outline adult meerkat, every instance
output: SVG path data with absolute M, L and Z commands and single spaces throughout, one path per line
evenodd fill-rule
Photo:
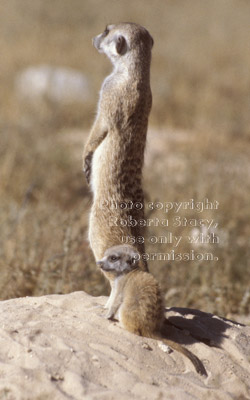
M 158 283 L 150 273 L 141 270 L 138 265 L 140 256 L 137 250 L 131 246 L 123 245 L 112 247 L 106 251 L 103 259 L 97 262 L 101 269 L 108 272 L 114 276 L 114 285 L 109 307 L 106 317 L 111 320 L 118 312 L 118 318 L 121 323 L 122 327 L 131 332 L 138 335 L 159 340 L 181 353 L 190 359 L 198 373 L 207 376 L 206 371 L 201 361 L 192 353 L 178 343 L 163 337 L 166 330 L 163 325 L 165 320 L 163 302 L 161 292 Z
M 121 23 L 116 25 L 108 25 L 104 32 L 93 38 L 94 47 L 101 53 L 105 53 L 114 66 L 113 71 L 103 82 L 100 94 L 96 118 L 84 148 L 83 157 L 83 167 L 87 180 L 91 186 L 93 194 L 93 203 L 90 214 L 89 223 L 89 241 L 96 260 L 100 260 L 104 255 L 105 249 L 122 243 L 122 239 L 129 238 L 136 241 L 135 245 L 140 253 L 144 252 L 143 226 L 138 220 L 144 219 L 144 197 L 142 187 L 142 170 L 148 120 L 152 102 L 152 98 L 150 86 L 150 73 L 151 51 L 153 44 L 153 40 L 148 31 L 143 27 L 134 23 Z M 145 261 L 141 265 L 143 269 L 147 270 L 147 265 Z M 113 277 L 106 273 L 105 274 L 111 282 Z

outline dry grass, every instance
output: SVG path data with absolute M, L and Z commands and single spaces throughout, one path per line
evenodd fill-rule
M 65 141 L 61 141 L 64 133 L 57 134 L 37 132 L 38 136 L 34 136 L 32 132 L 22 130 L 9 129 L 1 139 L 1 206 L 0 211 L 1 221 L 0 246 L 1 297 L 5 298 L 28 295 L 38 295 L 44 293 L 63 293 L 83 289 L 97 294 L 101 292 L 99 280 L 103 284 L 101 277 L 93 267 L 89 270 L 88 265 L 93 262 L 86 238 L 87 212 L 90 202 L 88 190 L 83 184 L 83 177 L 81 171 L 80 152 L 79 157 L 74 160 L 72 156 L 72 149 Z
M 184 210 L 177 213 L 170 210 L 167 214 L 157 209 L 150 214 L 150 218 L 156 217 L 169 220 L 169 227 L 149 227 L 148 236 L 166 236 L 167 232 L 171 232 L 176 236 L 183 236 L 179 245 L 176 249 L 172 244 L 148 244 L 147 249 L 148 253 L 161 252 L 168 252 L 174 249 L 176 253 L 186 253 L 193 249 L 197 253 L 212 253 L 220 259 L 216 261 L 165 262 L 152 262 L 152 270 L 156 270 L 160 281 L 164 289 L 173 288 L 167 294 L 168 303 L 177 305 L 184 304 L 190 307 L 197 307 L 226 316 L 230 312 L 249 313 L 250 300 L 249 286 L 250 278 L 249 245 L 250 229 L 249 225 L 250 213 L 249 204 L 250 182 L 249 178 L 250 172 L 249 151 L 244 140 L 232 139 L 230 143 L 226 134 L 216 137 L 213 133 L 209 133 L 168 130 L 152 132 L 149 137 L 148 154 L 145 171 L 145 186 L 149 201 L 172 202 L 188 201 L 192 199 L 200 201 L 207 198 L 211 201 L 217 200 L 219 204 L 218 209 L 204 211 L 200 214 L 192 210 Z M 204 233 L 214 232 L 219 238 L 219 244 L 189 244 L 186 238 L 193 233 L 193 227 L 187 226 L 173 227 L 173 218 L 177 216 L 184 217 L 188 219 L 213 219 L 219 226 L 215 229 L 211 229 Z
M 151 262 L 151 268 L 162 283 L 163 289 L 171 289 L 167 294 L 168 304 L 195 307 L 225 315 L 237 312 L 242 314 L 250 312 L 249 224 L 250 164 L 249 159 L 250 91 L 250 33 L 249 29 L 250 3 L 244 0 L 210 0 L 204 3 L 198 0 L 154 1 L 127 1 L 33 0 L 9 0 L 1 10 L 0 21 L 0 50 L 2 55 L 0 69 L 0 272 L 1 276 L 0 287 L 1 298 L 50 293 L 62 293 L 82 289 L 95 295 L 107 292 L 107 285 L 97 271 L 86 240 L 87 212 L 92 201 L 81 172 L 81 148 L 87 135 L 79 130 L 90 126 L 93 119 L 100 82 L 110 69 L 109 63 L 91 47 L 91 37 L 100 32 L 106 23 L 121 20 L 132 20 L 147 26 L 155 40 L 152 69 L 152 86 L 154 102 L 151 118 L 152 132 L 149 138 L 145 170 L 145 187 L 148 200 L 171 201 L 186 201 L 192 198 L 200 200 L 206 197 L 220 202 L 219 211 L 202 214 L 202 218 L 215 218 L 219 223 L 220 244 L 211 248 L 220 261 L 203 263 Z M 90 81 L 92 96 L 84 107 L 77 104 L 65 107 L 45 101 L 38 106 L 21 103 L 16 96 L 14 82 L 17 73 L 28 65 L 47 64 L 74 67 L 84 72 Z M 149 235 L 165 235 L 166 229 L 151 226 Z M 147 245 L 148 251 L 163 251 L 162 245 Z M 191 247 L 183 240 L 178 251 L 187 252 Z M 191 229 L 185 228 L 173 232 L 178 235 L 187 235 Z M 198 215 L 186 212 L 185 216 L 192 218 Z M 157 211 L 149 216 L 160 216 Z

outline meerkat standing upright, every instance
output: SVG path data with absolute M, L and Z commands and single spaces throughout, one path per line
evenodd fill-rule
M 190 359 L 198 373 L 207 376 L 206 371 L 202 363 L 194 354 L 179 344 L 163 337 L 165 329 L 163 325 L 165 318 L 162 297 L 158 283 L 150 273 L 140 270 L 138 264 L 140 256 L 137 250 L 131 246 L 123 245 L 112 247 L 105 252 L 105 256 L 101 260 L 97 262 L 101 269 L 108 272 L 113 275 L 114 281 L 114 288 L 110 299 L 108 311 L 106 317 L 111 320 L 118 312 L 118 318 L 124 328 L 129 331 L 138 335 L 159 340 L 175 349 Z
M 116 25 L 108 25 L 103 33 L 93 39 L 94 46 L 101 53 L 105 53 L 111 61 L 114 67 L 113 71 L 103 82 L 100 94 L 96 119 L 84 149 L 83 158 L 85 175 L 93 190 L 93 203 L 90 214 L 89 225 L 89 241 L 96 260 L 102 259 L 106 249 L 112 246 L 121 244 L 125 238 L 135 241 L 135 245 L 140 253 L 144 252 L 143 227 L 137 221 L 144 218 L 144 197 L 141 183 L 148 119 L 152 103 L 152 98 L 150 86 L 150 73 L 151 51 L 153 44 L 153 40 L 148 31 L 142 26 L 132 23 L 121 23 Z M 147 270 L 147 265 L 142 263 L 142 268 Z

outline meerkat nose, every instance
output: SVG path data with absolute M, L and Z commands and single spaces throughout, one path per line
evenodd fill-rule
M 98 261 L 96 262 L 97 266 L 98 266 L 102 269 L 104 265 L 103 262 L 104 261 Z

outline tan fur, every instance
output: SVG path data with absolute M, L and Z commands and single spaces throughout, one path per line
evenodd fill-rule
M 106 54 L 114 65 L 114 70 L 104 81 L 101 89 L 96 119 L 92 128 L 84 149 L 83 158 L 86 177 L 90 182 L 93 193 L 93 203 L 90 214 L 89 223 L 89 240 L 96 260 L 100 260 L 104 255 L 106 248 L 122 243 L 122 237 L 134 237 L 143 236 L 143 227 L 115 226 L 109 223 L 110 217 L 127 220 L 129 215 L 136 220 L 145 218 L 143 209 L 131 209 L 113 208 L 109 205 L 132 202 L 144 204 L 144 197 L 141 183 L 148 118 L 151 107 L 152 99 L 150 85 L 150 72 L 151 50 L 153 41 L 147 30 L 139 25 L 130 23 L 122 23 L 117 25 L 109 25 L 104 32 L 93 39 L 94 45 L 98 51 Z M 139 252 L 144 252 L 144 243 L 135 244 Z M 142 268 L 147 270 L 147 264 L 142 262 Z M 108 205 L 101 206 L 107 201 Z
M 165 317 L 162 297 L 158 282 L 150 273 L 140 270 L 138 264 L 137 250 L 130 246 L 122 245 L 124 246 L 116 246 L 106 251 L 104 258 L 97 264 L 102 268 L 114 276 L 114 286 L 112 296 L 109 303 L 107 318 L 111 319 L 117 314 L 123 328 L 133 333 L 138 335 L 163 341 L 166 344 L 189 358 L 195 367 L 197 372 L 203 375 L 207 375 L 204 367 L 200 360 L 191 352 L 179 344 L 163 337 L 165 330 L 163 324 Z

